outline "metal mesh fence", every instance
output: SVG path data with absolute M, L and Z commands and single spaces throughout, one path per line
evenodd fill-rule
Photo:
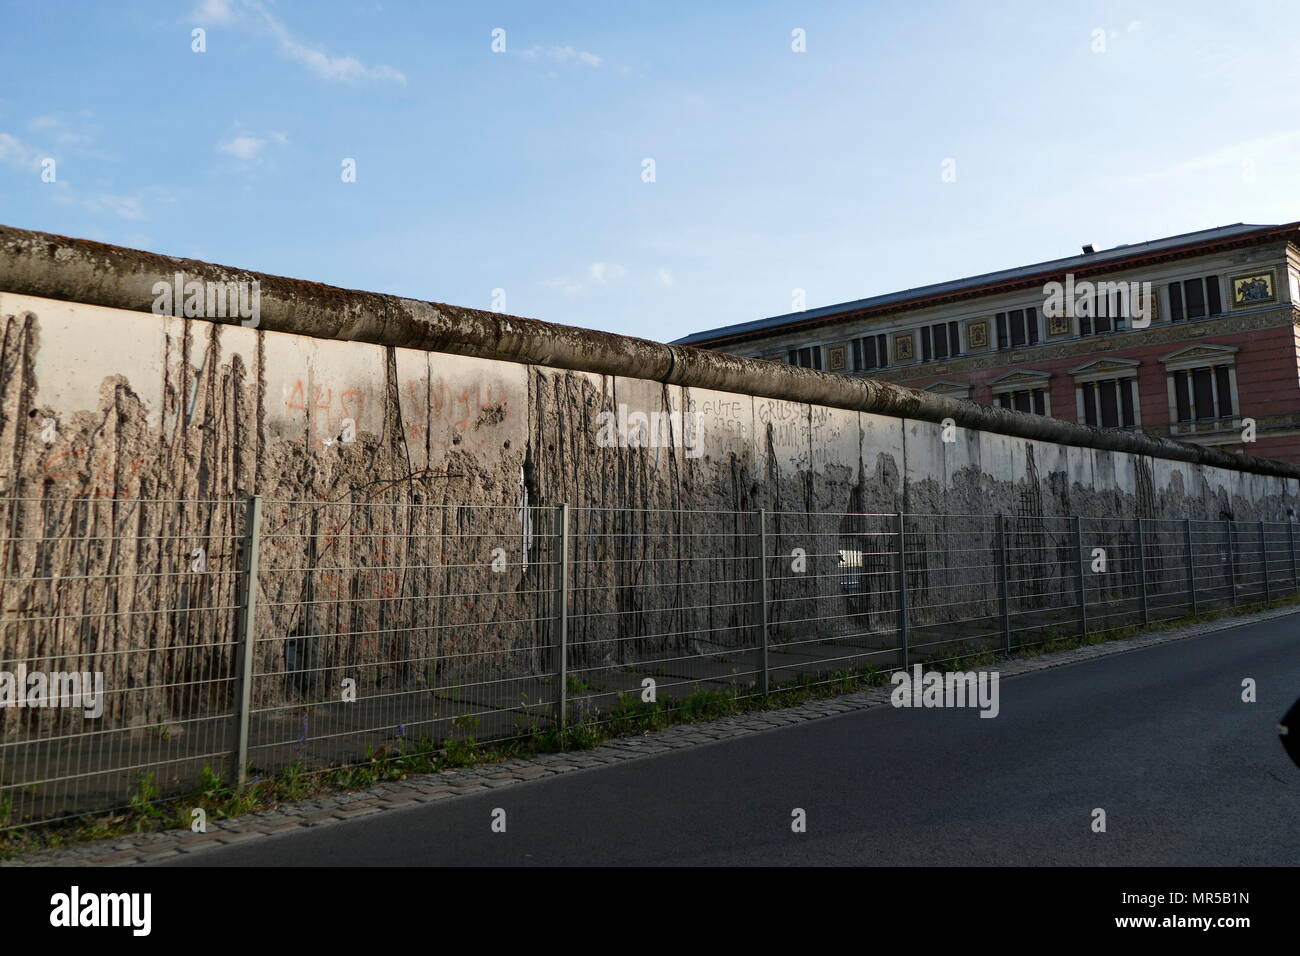
M 0 500 L 6 535 L 0 542 L 4 569 L 0 602 L 0 825 L 118 806 L 141 787 L 141 774 L 152 775 L 145 788 L 191 783 L 202 767 L 229 759 L 241 559 L 246 502 L 13 498 Z
M 1084 635 L 1094 636 L 1226 605 L 1279 598 L 1298 588 L 1296 537 L 1292 523 L 1040 516 L 755 512 L 356 502 L 46 499 L 0 498 L 3 615 L 0 619 L 0 829 L 124 807 L 134 798 L 183 794 L 206 773 L 236 781 L 293 767 L 306 772 L 404 753 L 437 751 L 452 740 L 498 741 L 531 736 L 564 725 L 600 725 L 628 718 L 650 696 L 661 708 L 688 708 L 703 695 L 756 696 L 787 686 L 826 684 L 919 663 L 943 664 Z

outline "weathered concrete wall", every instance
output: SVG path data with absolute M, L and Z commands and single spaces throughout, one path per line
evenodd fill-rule
M 229 676 L 238 507 L 224 504 L 256 492 L 267 500 L 259 669 L 299 676 L 259 690 L 264 703 L 312 693 L 311 682 L 342 667 L 359 667 L 371 687 L 401 687 L 436 679 L 410 663 L 445 657 L 486 680 L 545 668 L 551 632 L 535 595 L 552 586 L 546 526 L 528 552 L 522 507 L 569 503 L 575 511 L 573 557 L 583 568 L 572 609 L 579 658 L 602 662 L 752 641 L 753 521 L 735 512 L 774 511 L 769 553 L 804 547 L 823 571 L 833 566 L 841 535 L 866 528 L 852 513 L 912 512 L 953 516 L 909 564 L 922 587 L 965 530 L 986 542 L 988 524 L 973 517 L 996 514 L 1288 519 L 1295 510 L 1300 469 L 1118 432 L 1105 432 L 865 381 L 443 306 L 358 293 L 0 228 L 0 487 L 6 496 L 4 658 L 98 655 L 112 686 L 162 686 L 202 671 L 216 688 Z M 262 327 L 149 314 L 152 283 L 180 271 L 198 277 L 259 279 L 263 284 Z M 623 406 L 632 412 L 700 414 L 700 446 L 601 447 L 598 416 Z M 835 612 L 845 600 L 830 577 L 772 585 L 788 621 Z M 116 699 L 118 721 L 150 722 L 182 705 L 162 693 Z M 196 541 L 208 542 L 214 574 L 200 580 L 185 573 Z M 506 580 L 488 571 L 490 544 L 511 554 Z M 943 441 L 944 417 L 956 422 L 955 441 Z M 184 707 L 221 706 L 199 696 Z M 350 419 L 356 441 L 340 440 Z

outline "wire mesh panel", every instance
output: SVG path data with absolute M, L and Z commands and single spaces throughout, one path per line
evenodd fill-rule
M 756 679 L 756 601 L 759 530 L 758 514 L 743 512 L 585 508 L 572 510 L 566 692 L 570 719 L 597 722 L 613 719 L 637 701 L 674 705 L 700 691 L 753 692 Z
M 1154 519 L 1142 519 L 1142 557 L 1145 562 L 1145 581 L 1148 621 L 1158 621 L 1183 615 L 1192 609 L 1191 593 L 1192 555 L 1190 548 L 1189 523 L 1184 520 Z
M 820 683 L 841 679 L 845 676 L 894 666 L 900 662 L 899 519 L 895 514 L 823 513 L 785 513 L 768 514 L 765 539 L 764 568 L 767 583 L 768 663 L 770 678 L 774 683 Z
M 447 738 L 499 739 L 527 734 L 553 718 L 557 601 L 557 534 L 554 508 L 355 502 L 327 503 L 268 501 L 261 537 L 258 614 L 251 680 L 248 760 L 257 773 L 295 765 L 309 770 L 376 755 L 436 749 Z
M 997 649 L 1004 643 L 1002 612 L 1002 560 L 1009 543 L 1005 523 L 998 516 L 976 515 L 908 515 L 904 516 L 904 548 L 907 570 L 907 601 L 910 663 L 931 663 Z
M 1010 648 L 1031 645 L 1059 635 L 1075 633 L 1079 614 L 1080 532 L 1071 518 L 1056 516 L 1022 515 L 1006 515 L 1006 563 L 1008 582 L 1008 631 Z
M 1236 564 L 1241 598 L 1247 600 L 1259 600 L 1265 596 L 1267 577 L 1266 532 L 1263 522 L 1234 522 L 1236 529 L 1236 546 L 1238 550 Z
M 1236 603 L 1235 570 L 1235 556 L 1232 550 L 1236 537 L 1232 532 L 1231 523 L 1226 521 L 1195 520 L 1191 522 L 1192 546 L 1194 561 L 1194 584 L 1200 605 L 1227 603 Z
M 718 694 L 730 701 L 788 687 L 838 683 L 913 664 L 942 666 L 1069 639 L 1096 640 L 1145 623 L 1282 596 L 1298 588 L 1296 527 L 1289 522 L 1013 515 L 762 512 L 434 504 L 417 502 L 0 498 L 3 615 L 0 619 L 0 829 L 191 791 L 205 773 L 229 777 L 318 769 L 439 749 L 456 740 L 494 741 L 645 718 L 647 706 L 705 713 Z
M 0 541 L 4 570 L 0 626 L 0 819 L 0 826 L 123 806 L 135 795 L 153 796 L 189 787 L 204 766 L 222 766 L 230 752 L 235 624 L 244 502 L 92 498 L 42 499 L 0 499 L 4 536 Z
M 1087 612 L 1088 632 L 1097 634 L 1134 625 L 1141 620 L 1144 581 L 1145 537 L 1140 531 L 1138 518 L 1080 518 L 1080 535 L 1083 565 L 1083 590 L 1086 603 L 1091 606 Z

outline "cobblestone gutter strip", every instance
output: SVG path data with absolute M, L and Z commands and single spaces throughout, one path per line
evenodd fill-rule
M 196 854 L 215 847 L 270 837 L 302 828 L 334 825 L 364 816 L 479 793 L 532 780 L 599 767 L 888 704 L 892 688 L 883 685 L 786 709 L 737 715 L 705 722 L 683 724 L 637 736 L 616 738 L 589 750 L 539 755 L 387 782 L 363 791 L 334 794 L 281 805 L 272 810 L 209 823 L 207 833 L 173 830 L 122 837 L 37 853 L 7 861 L 0 866 L 117 866 L 147 863 Z M 1300 608 L 1285 607 L 1029 658 L 1002 658 L 994 665 L 1002 677 L 1016 676 L 1209 634 L 1243 625 L 1300 613 Z

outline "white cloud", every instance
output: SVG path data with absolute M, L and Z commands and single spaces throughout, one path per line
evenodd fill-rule
M 594 68 L 599 67 L 603 62 L 602 57 L 587 51 L 578 50 L 573 45 L 544 47 L 534 46 L 522 51 L 522 56 L 527 59 L 534 60 L 545 58 L 558 63 L 567 63 Z
M 599 67 L 602 61 L 601 57 L 586 51 L 580 51 L 571 46 L 553 47 L 547 51 L 550 57 L 559 62 L 568 62 L 573 61 L 589 67 Z
M 27 123 L 28 127 L 42 142 L 42 146 L 35 146 L 9 133 L 0 133 L 0 162 L 23 169 L 39 167 L 43 158 L 59 158 L 71 152 L 100 159 L 112 158 L 90 148 L 95 127 L 84 130 L 73 128 L 60 116 L 55 113 L 33 118 Z
M 569 296 L 574 296 L 582 294 L 586 291 L 585 286 L 581 282 L 568 277 L 556 277 L 558 278 L 547 279 L 542 282 L 544 287 L 560 291 Z
M 217 144 L 217 150 L 246 162 L 255 162 L 262 158 L 263 153 L 271 142 L 278 146 L 286 146 L 289 142 L 289 137 L 283 131 L 271 131 L 263 137 L 241 130 L 236 131 L 226 140 Z
M 626 270 L 620 265 L 601 262 L 594 262 L 588 266 L 588 274 L 591 280 L 599 285 L 619 280 L 626 275 Z
M 65 153 L 73 152 L 86 157 L 110 162 L 117 158 L 92 147 L 102 129 L 101 125 L 91 122 L 93 114 L 88 111 L 81 111 L 71 121 L 61 114 L 48 114 L 35 117 L 28 122 L 28 128 L 44 143 Z
M 65 183 L 58 183 L 65 188 L 54 194 L 54 201 L 62 205 L 77 206 L 97 215 L 111 215 L 131 221 L 140 221 L 148 218 L 142 199 L 137 196 L 123 196 L 107 193 L 81 198 L 77 197 Z
M 1262 165 L 1272 159 L 1284 160 L 1292 154 L 1296 146 L 1300 144 L 1300 130 L 1276 132 L 1267 136 L 1222 147 L 1178 162 L 1161 170 L 1136 177 L 1136 181 L 1144 183 L 1214 170 L 1238 169 L 1246 162 Z
M 41 161 L 46 155 L 39 150 L 24 143 L 9 133 L 0 133 L 0 161 L 19 169 L 31 170 L 40 168 Z
M 281 56 L 304 66 L 324 80 L 347 82 L 364 79 L 391 81 L 404 84 L 407 78 L 401 71 L 386 65 L 369 66 L 354 56 L 337 56 L 329 54 L 317 46 L 296 36 L 258 0 L 203 0 L 191 15 L 201 23 L 226 25 L 235 24 L 259 34 L 271 36 L 277 42 Z
M 255 160 L 265 145 L 265 141 L 251 136 L 238 136 L 227 142 L 219 145 L 218 149 L 239 159 L 248 161 Z
M 561 276 L 543 280 L 542 286 L 559 291 L 569 296 L 585 295 L 595 287 L 606 287 L 626 277 L 628 273 L 624 267 L 616 263 L 594 262 L 587 266 L 585 281 L 571 276 Z
M 235 13 L 230 0 L 203 0 L 193 12 L 194 18 L 205 24 L 217 24 L 224 25 L 232 23 L 235 18 Z
M 672 288 L 675 284 L 675 279 L 671 271 L 662 267 L 656 274 L 656 280 L 665 287 Z
M 139 198 L 114 195 L 107 193 L 81 200 L 81 205 L 89 211 L 96 213 L 104 213 L 114 215 L 124 219 L 136 221 L 147 218 L 142 202 Z
M 139 196 L 127 196 L 105 193 L 85 197 L 79 196 L 62 174 L 64 169 L 61 164 L 56 167 L 58 178 L 53 182 L 47 184 L 52 201 L 63 206 L 78 206 L 92 213 L 112 215 L 126 220 L 142 220 L 147 218 L 144 202 Z M 42 169 L 42 161 L 53 158 L 48 152 L 29 145 L 11 134 L 0 132 L 0 162 L 25 171 L 35 172 Z M 58 116 L 35 117 L 29 124 L 30 128 L 60 139 L 58 132 L 64 128 L 63 122 Z M 88 141 L 89 137 L 70 136 L 69 143 Z

